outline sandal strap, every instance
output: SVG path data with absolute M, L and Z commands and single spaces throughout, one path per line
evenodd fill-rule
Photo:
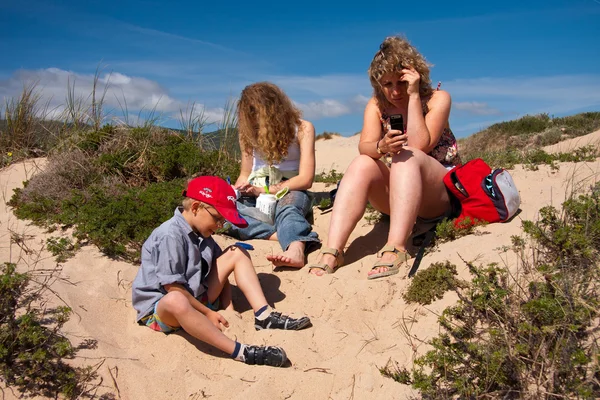
M 321 247 L 321 254 L 326 254 L 333 255 L 336 259 L 336 264 L 333 268 L 323 262 L 308 265 L 309 273 L 311 269 L 320 269 L 328 273 L 328 274 L 332 274 L 337 268 L 343 265 L 344 259 L 344 252 L 334 248 L 325 247 Z
M 344 252 L 334 248 L 325 247 L 321 249 L 321 254 L 328 254 L 333 255 L 336 259 L 336 264 L 335 268 L 337 268 L 343 265 L 344 263 Z
M 326 247 L 324 247 L 321 249 L 321 253 L 323 254 L 327 254 L 334 255 L 334 257 L 338 258 L 340 254 L 344 254 L 338 250 L 338 249 Z
M 380 258 L 382 257 L 384 253 L 392 253 L 396 254 L 397 258 L 403 258 L 402 262 L 403 261 L 407 261 L 411 258 L 407 251 L 398 249 L 394 246 L 390 244 L 386 244 L 377 254 L 377 257 Z
M 315 269 L 319 269 L 324 271 L 329 274 L 332 274 L 334 271 L 335 270 L 328 265 L 324 263 L 319 263 L 317 264 L 312 264 L 308 266 L 308 270 L 310 273 L 310 270 Z

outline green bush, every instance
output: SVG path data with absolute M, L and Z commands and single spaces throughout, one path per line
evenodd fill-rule
M 455 288 L 466 285 L 455 277 L 457 273 L 456 266 L 448 262 L 443 263 L 434 263 L 426 269 L 420 271 L 414 276 L 407 290 L 403 295 L 404 300 L 408 303 L 418 303 L 422 305 L 427 305 L 438 299 L 441 299 L 446 292 Z
M 0 372 L 7 385 L 16 387 L 21 393 L 36 396 L 78 398 L 83 392 L 88 382 L 97 377 L 91 367 L 73 367 L 64 361 L 72 358 L 78 350 L 59 332 L 68 320 L 72 309 L 62 306 L 51 309 L 42 309 L 35 305 L 40 300 L 44 290 L 34 290 L 30 288 L 30 274 L 18 273 L 15 264 L 5 263 L 0 268 Z M 81 346 L 93 346 L 90 341 Z
M 79 203 L 81 198 L 80 194 L 75 194 L 71 201 L 64 203 L 63 216 L 71 216 L 75 225 L 74 235 L 81 241 L 88 240 L 99 248 L 105 254 L 111 257 L 120 258 L 136 262 L 139 258 L 139 252 L 144 241 L 158 225 L 172 216 L 175 208 L 180 204 L 182 191 L 185 186 L 185 180 L 178 180 L 158 183 L 142 188 L 131 188 L 119 196 L 110 196 L 101 188 L 93 189 L 91 197 L 87 198 L 83 204 Z
M 442 333 L 429 342 L 432 349 L 416 359 L 411 370 L 387 365 L 381 373 L 418 389 L 425 399 L 479 398 L 597 398 L 600 394 L 600 375 L 598 342 L 594 334 L 598 327 L 600 296 L 599 256 L 600 248 L 600 185 L 596 185 L 588 195 L 575 196 L 565 202 L 561 213 L 552 207 L 541 209 L 539 222 L 524 221 L 524 231 L 530 236 L 533 256 L 524 254 L 525 242 L 519 237 L 512 237 L 515 252 L 521 257 L 522 267 L 517 274 L 495 264 L 482 267 L 466 263 L 473 277 L 470 285 L 451 287 L 459 297 L 457 304 L 447 308 L 439 319 Z M 424 287 L 442 285 L 439 280 Z
M 53 256 L 55 256 L 58 263 L 64 262 L 75 255 L 75 252 L 77 248 L 70 239 L 63 237 L 51 237 L 46 240 L 46 246 L 47 250 L 51 252 Z

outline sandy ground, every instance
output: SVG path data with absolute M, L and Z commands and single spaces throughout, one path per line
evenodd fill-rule
M 110 394 L 119 399 L 314 399 L 404 399 L 416 394 L 412 389 L 382 376 L 378 370 L 391 359 L 409 368 L 415 355 L 424 353 L 428 347 L 424 342 L 439 334 L 437 315 L 456 299 L 450 294 L 426 307 L 405 304 L 401 296 L 409 284 L 403 273 L 388 278 L 372 281 L 366 279 L 367 270 L 376 260 L 375 253 L 385 244 L 388 227 L 385 223 L 371 225 L 362 220 L 350 238 L 345 265 L 334 274 L 321 277 L 310 276 L 305 269 L 274 269 L 264 256 L 279 251 L 278 243 L 258 240 L 249 241 L 256 248 L 251 254 L 267 298 L 277 309 L 287 313 L 302 313 L 311 317 L 314 327 L 300 332 L 254 331 L 252 311 L 238 290 L 233 293 L 237 312 L 223 312 L 231 325 L 224 333 L 245 343 L 280 345 L 284 347 L 292 363 L 289 368 L 281 369 L 244 365 L 182 332 L 166 336 L 136 324 L 130 287 L 139 266 L 107 259 L 91 246 L 82 248 L 74 258 L 59 266 L 61 280 L 55 281 L 52 287 L 75 313 L 66 326 L 66 334 L 76 344 L 87 338 L 97 339 L 97 348 L 80 352 L 76 362 L 90 365 L 99 363 L 98 373 L 104 379 L 96 394 Z M 562 163 L 558 172 L 542 166 L 538 171 L 528 171 L 519 166 L 511 171 L 522 196 L 521 212 L 511 222 L 479 228 L 477 233 L 440 246 L 423 258 L 421 270 L 438 261 L 449 260 L 457 265 L 460 276 L 467 279 L 467 269 L 461 259 L 515 265 L 515 257 L 499 249 L 510 244 L 512 235 L 520 234 L 521 220 L 535 219 L 540 208 L 549 204 L 559 206 L 568 192 L 588 187 L 598 175 L 600 164 L 598 160 L 590 163 Z M 0 254 L 3 261 L 15 262 L 23 269 L 56 268 L 57 264 L 48 252 L 43 250 L 45 238 L 57 235 L 16 219 L 7 205 L 1 208 Z M 358 136 L 317 142 L 317 172 L 333 169 L 343 171 L 357 153 Z M 42 160 L 14 164 L 0 172 L 0 186 L 5 203 L 14 189 L 44 165 Z M 315 231 L 325 240 L 331 214 L 315 210 Z M 317 183 L 312 190 L 324 194 L 333 187 Z M 223 236 L 216 236 L 217 242 L 224 247 L 236 241 Z M 24 235 L 24 244 L 20 246 L 10 240 L 13 235 Z M 309 263 L 316 259 L 318 251 L 309 255 Z M 15 398 L 15 394 L 5 390 L 5 398 Z M 581 137 L 577 144 L 588 143 Z

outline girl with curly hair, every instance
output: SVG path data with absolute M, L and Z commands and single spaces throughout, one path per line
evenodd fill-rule
M 398 273 L 401 265 L 406 264 L 410 257 L 405 248 L 417 218 L 431 222 L 443 217 L 450 217 L 456 212 L 455 205 L 445 188 L 443 178 L 449 168 L 460 163 L 456 142 L 448 122 L 451 105 L 450 95 L 442 90 L 432 88 L 429 73 L 429 66 L 424 57 L 405 38 L 393 36 L 385 39 L 373 59 L 368 72 L 374 94 L 367 104 L 364 113 L 364 122 L 359 144 L 359 155 L 348 168 L 337 192 L 328 234 L 327 247 L 322 248 L 319 262 L 309 266 L 309 272 L 318 275 L 332 272 L 343 263 L 343 250 L 352 231 L 364 213 L 367 202 L 381 212 L 390 215 L 390 228 L 386 245 L 377 255 L 381 258 L 368 273 L 368 278 L 373 279 Z M 404 121 L 403 126 L 391 126 L 391 119 Z
M 276 266 L 304 267 L 306 246 L 321 242 L 305 217 L 312 211 L 311 203 L 306 190 L 311 188 L 315 173 L 315 130 L 311 123 L 300 118 L 301 114 L 284 92 L 274 84 L 267 82 L 260 82 L 248 86 L 242 91 L 238 106 L 238 123 L 239 141 L 242 152 L 242 158 L 240 175 L 234 185 L 242 197 L 238 201 L 238 208 L 250 225 L 245 228 L 231 227 L 228 233 L 243 240 L 254 239 L 278 240 L 283 250 L 281 254 L 266 256 Z M 263 193 L 275 194 L 285 188 L 289 190 L 277 203 L 273 220 L 266 219 L 253 207 L 256 203 L 256 198 Z

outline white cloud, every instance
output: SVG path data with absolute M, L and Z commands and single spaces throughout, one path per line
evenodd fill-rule
M 304 118 L 309 119 L 317 119 L 331 117 L 336 117 L 350 113 L 351 111 L 350 107 L 336 100 L 328 99 L 308 103 L 307 104 L 295 103 L 297 107 L 302 110 Z
M 155 81 L 140 77 L 130 76 L 116 72 L 99 74 L 96 90 L 96 102 L 104 95 L 104 109 L 112 115 L 126 112 L 129 114 L 152 113 L 177 119 L 180 109 L 185 109 L 185 105 L 182 101 L 171 96 L 165 88 Z M 34 83 L 41 98 L 41 104 L 47 104 L 47 118 L 59 118 L 67 103 L 67 97 L 70 90 L 74 97 L 89 106 L 94 84 L 94 75 L 77 73 L 56 68 L 50 68 L 41 70 L 18 70 L 8 79 L 0 80 L 0 98 L 9 99 L 18 97 L 22 93 L 23 87 Z M 220 120 L 223 114 L 223 109 L 206 109 L 205 113 L 210 121 Z M 202 109 L 204 105 L 198 104 L 197 108 Z M 126 119 L 120 115 L 119 120 Z M 131 114 L 128 119 L 133 120 Z
M 466 79 L 459 79 L 445 83 L 446 87 L 454 98 L 477 98 L 520 99 L 550 101 L 562 104 L 574 101 L 580 107 L 600 103 L 600 75 L 565 75 L 563 76 L 532 77 L 488 78 Z
M 471 114 L 478 115 L 495 115 L 500 114 L 499 110 L 492 108 L 486 103 L 482 102 L 458 102 L 454 103 L 452 107 L 457 110 L 464 111 Z

